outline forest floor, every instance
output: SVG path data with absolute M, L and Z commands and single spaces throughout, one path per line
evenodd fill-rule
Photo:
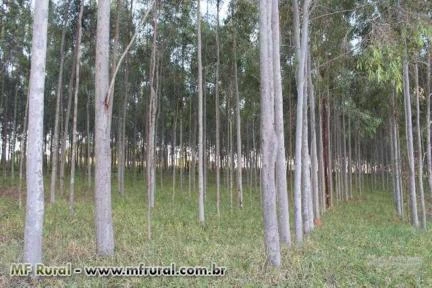
M 95 253 L 95 237 L 93 199 L 90 192 L 85 193 L 84 184 L 79 183 L 75 214 L 71 216 L 67 203 L 61 199 L 53 206 L 46 205 L 44 229 L 44 265 L 63 265 L 69 262 L 75 267 L 94 266 L 134 266 L 143 263 L 147 265 L 169 265 L 174 262 L 177 266 L 209 266 L 213 263 L 227 268 L 226 275 L 221 277 L 88 277 L 81 275 L 60 278 L 46 277 L 30 284 L 43 287 L 269 287 L 432 287 L 432 227 L 428 232 L 418 231 L 396 217 L 390 193 L 380 191 L 368 192 L 347 203 L 343 203 L 326 212 L 322 219 L 322 225 L 309 235 L 302 248 L 282 249 L 282 266 L 279 270 L 269 269 L 264 260 L 262 218 L 259 193 L 245 189 L 244 209 L 230 209 L 229 196 L 224 190 L 220 220 L 216 215 L 215 198 L 215 186 L 208 187 L 206 203 L 206 224 L 203 228 L 197 222 L 197 199 L 188 195 L 187 179 L 184 183 L 184 191 L 177 190 L 174 203 L 172 199 L 172 187 L 168 178 L 164 187 L 158 187 L 157 199 L 153 215 L 152 231 L 153 239 L 147 241 L 145 182 L 129 180 L 126 187 L 126 197 L 120 197 L 117 192 L 117 185 L 113 184 L 113 214 L 115 234 L 115 256 L 107 258 L 97 257 Z M 0 287 L 26 287 L 30 285 L 27 278 L 9 276 L 10 263 L 22 260 L 24 211 L 19 210 L 10 188 L 0 188 Z

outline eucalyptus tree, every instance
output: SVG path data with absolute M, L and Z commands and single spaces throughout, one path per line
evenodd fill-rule
M 220 107 L 219 92 L 220 70 L 220 53 L 219 26 L 220 26 L 219 22 L 220 15 L 219 17 L 220 5 L 220 0 L 216 0 L 217 11 L 216 18 L 216 29 L 215 33 L 216 39 L 216 68 L 215 91 L 215 136 L 216 140 L 215 153 L 216 177 L 216 199 L 217 215 L 220 216 L 220 203 L 221 199 L 220 194 L 220 168 L 221 164 L 220 149 Z
M 426 77 L 426 120 L 425 118 L 426 123 L 425 128 L 426 126 L 426 143 L 427 163 L 428 179 L 429 189 L 432 196 L 432 160 L 431 139 L 431 123 L 430 125 L 431 117 L 431 103 L 430 98 L 432 97 L 431 92 L 431 73 L 432 75 L 431 67 L 431 63 L 432 59 L 431 56 L 432 54 L 431 47 L 429 47 L 426 59 L 427 64 Z
M 198 75 L 198 124 L 199 128 L 198 139 L 198 178 L 199 176 L 198 182 L 199 196 L 198 200 L 199 212 L 199 222 L 203 225 L 205 220 L 204 207 L 204 196 L 205 192 L 204 181 L 204 164 L 203 153 L 204 149 L 203 136 L 204 138 L 203 131 L 203 80 L 202 69 L 203 71 L 202 62 L 202 54 L 201 31 L 201 17 L 200 4 L 201 0 L 198 0 L 197 11 L 197 41 Z
M 80 78 L 80 74 L 81 48 L 80 49 L 82 34 L 82 20 L 84 8 L 84 0 L 81 0 L 78 20 L 77 43 L 78 48 L 77 52 L 76 69 L 75 67 L 76 74 L 74 98 L 74 112 L 73 117 L 72 136 L 73 137 L 72 144 L 71 170 L 70 182 L 69 195 L 69 207 L 72 212 L 74 204 L 75 180 L 75 171 L 77 151 L 77 138 L 78 134 L 77 129 L 78 107 L 78 99 Z
M 408 165 L 409 185 L 410 200 L 411 222 L 415 228 L 419 226 L 418 214 L 417 209 L 417 199 L 416 188 L 414 156 L 413 137 L 412 119 L 410 86 L 408 60 L 407 52 L 405 47 L 403 58 L 403 91 L 404 97 L 405 119 L 406 140 L 407 144 Z
M 109 45 L 110 1 L 104 0 L 99 0 L 97 14 L 96 57 L 96 62 L 95 89 L 96 93 L 95 106 L 95 159 L 96 163 L 95 170 L 95 211 L 96 233 L 96 241 L 97 253 L 100 255 L 113 255 L 114 251 L 114 237 L 112 216 L 111 195 L 111 152 L 110 143 L 111 123 L 112 101 L 109 101 L 108 93 L 109 89 Z
M 276 205 L 275 165 L 277 154 L 274 148 L 277 144 L 276 134 L 274 130 L 274 89 L 273 76 L 272 33 L 271 29 L 272 13 L 271 5 L 268 5 L 268 1 L 260 0 L 260 28 L 259 32 L 260 40 L 260 69 L 261 113 L 261 122 L 260 126 L 262 163 L 261 170 L 261 186 L 264 226 L 264 235 L 267 260 L 274 266 L 280 266 L 281 262 L 280 250 L 280 246 Z
M 279 232 L 281 241 L 289 246 L 291 245 L 291 238 L 289 216 L 288 194 L 287 183 L 287 166 L 286 159 L 284 127 L 283 110 L 282 82 L 280 62 L 280 53 L 279 8 L 279 0 L 272 0 L 271 8 L 272 14 L 271 20 L 272 38 L 272 52 L 273 73 L 274 99 L 275 131 L 278 145 L 277 146 L 277 153 L 275 167 L 276 186 L 278 203 L 279 221 Z
M 58 75 L 58 79 L 56 95 L 56 106 L 55 113 L 54 132 L 52 158 L 51 171 L 50 194 L 50 203 L 55 203 L 55 197 L 57 174 L 58 154 L 59 130 L 60 104 L 62 95 L 63 87 L 63 74 L 64 70 L 65 50 L 64 52 L 65 46 L 66 30 L 66 26 L 68 22 L 68 9 L 69 4 L 68 3 L 66 10 L 63 22 L 60 50 L 60 66 Z
M 302 148 L 305 142 L 303 142 L 303 131 L 304 103 L 305 71 L 307 55 L 309 35 L 309 11 L 312 0 L 304 0 L 302 9 L 303 13 L 302 21 L 300 26 L 300 12 L 299 5 L 297 0 L 293 0 L 294 26 L 294 34 L 296 50 L 297 69 L 296 73 L 297 93 L 297 109 L 295 145 L 295 165 L 294 188 L 294 209 L 295 223 L 296 239 L 298 244 L 301 245 L 303 241 L 303 230 L 302 207 L 302 195 L 301 191 L 302 175 Z
M 36 3 L 34 12 L 31 66 L 29 86 L 29 118 L 28 131 L 26 177 L 27 183 L 27 195 L 24 240 L 24 247 L 23 262 L 34 264 L 38 263 L 42 263 L 42 250 L 44 211 L 44 196 L 42 159 L 43 137 L 44 90 L 45 86 L 45 76 L 47 41 L 48 13 L 48 0 L 41 0 Z
M 425 230 L 427 225 L 425 201 L 424 195 L 423 176 L 423 165 L 422 142 L 420 120 L 420 92 L 419 77 L 418 64 L 416 61 L 415 66 L 415 82 L 416 104 L 416 117 L 417 151 L 418 157 L 417 162 L 419 191 L 421 211 L 421 227 Z
M 155 5 L 153 12 L 153 38 L 150 69 L 150 78 L 149 82 L 150 86 L 150 94 L 148 108 L 147 147 L 147 211 L 148 239 L 151 239 L 151 210 L 154 206 L 155 190 L 155 160 L 154 156 L 155 152 L 155 140 L 157 100 L 156 86 L 155 75 L 156 77 L 157 54 L 157 27 L 158 23 L 157 5 Z

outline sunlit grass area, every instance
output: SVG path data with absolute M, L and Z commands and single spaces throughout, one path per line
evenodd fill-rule
M 277 287 L 432 287 L 432 232 L 418 231 L 396 217 L 390 192 L 377 191 L 368 192 L 347 203 L 341 203 L 327 212 L 322 218 L 322 225 L 308 236 L 303 247 L 283 248 L 282 267 L 278 270 L 272 269 L 265 264 L 261 211 L 259 191 L 245 190 L 245 204 L 243 209 L 230 208 L 229 193 L 223 188 L 221 214 L 219 219 L 216 213 L 214 182 L 209 184 L 206 200 L 206 226 L 199 226 L 197 218 L 198 209 L 196 193 L 189 196 L 187 178 L 183 184 L 183 191 L 177 186 L 174 202 L 172 198 L 172 183 L 169 177 L 164 178 L 163 184 L 158 180 L 157 198 L 152 221 L 152 240 L 147 239 L 147 218 L 145 184 L 141 177 L 135 178 L 129 175 L 126 185 L 126 195 L 122 198 L 117 192 L 117 184 L 113 183 L 113 214 L 115 234 L 115 257 L 105 258 L 96 256 L 93 198 L 91 190 L 87 190 L 84 176 L 77 183 L 77 201 L 74 214 L 70 213 L 65 197 L 58 197 L 59 201 L 53 206 L 46 204 L 44 238 L 44 265 L 63 265 L 70 262 L 73 267 L 96 266 L 132 266 L 141 263 L 148 265 L 169 265 L 174 262 L 179 266 L 209 266 L 213 263 L 227 268 L 227 274 L 222 277 L 158 277 L 154 278 L 132 277 L 87 277 L 80 275 L 69 277 L 46 277 L 30 283 L 25 277 L 9 277 L 9 264 L 22 260 L 24 209 L 19 210 L 11 189 L 7 197 L 3 191 L 0 198 L 0 287 L 26 287 L 30 285 L 58 287 Z

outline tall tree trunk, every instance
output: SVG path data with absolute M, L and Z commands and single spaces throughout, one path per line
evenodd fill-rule
M 274 266 L 280 266 L 281 262 L 280 251 L 280 247 L 276 206 L 275 168 L 275 164 L 277 155 L 275 148 L 277 144 L 276 134 L 274 130 L 274 101 L 273 90 L 272 51 L 272 44 L 271 21 L 272 20 L 271 7 L 266 0 L 260 0 L 260 76 L 261 82 L 260 86 L 261 102 L 261 153 L 262 157 L 261 176 L 261 186 L 264 226 L 264 236 L 267 260 Z
M 15 181 L 15 150 L 17 126 L 17 108 L 18 102 L 17 104 L 18 93 L 18 89 L 17 85 L 15 86 L 13 115 L 12 133 L 10 147 L 11 147 L 10 152 L 11 172 L 11 179 Z
M 431 127 L 430 123 L 431 119 L 431 103 L 430 99 L 432 95 L 431 94 L 431 54 L 432 56 L 431 48 L 429 48 L 427 56 L 427 65 L 426 88 L 426 127 L 426 141 L 427 159 L 428 165 L 427 163 L 428 178 L 429 190 L 432 197 L 432 160 L 431 139 Z
M 236 112 L 236 118 L 237 152 L 237 191 L 238 195 L 239 207 L 242 208 L 243 206 L 243 197 L 242 174 L 242 167 L 243 165 L 242 160 L 241 137 L 241 125 L 240 104 L 240 100 L 238 82 L 237 59 L 237 51 L 236 34 L 234 34 L 234 42 L 233 46 L 234 54 L 234 76 L 235 90 Z
M 201 25 L 201 19 L 200 4 L 201 0 L 198 0 L 197 17 L 197 32 L 198 42 L 197 46 L 198 60 L 198 123 L 199 127 L 198 146 L 198 174 L 199 198 L 198 202 L 199 210 L 199 222 L 203 225 L 205 220 L 204 207 L 204 178 L 203 171 L 204 167 L 203 150 L 203 85 L 202 64 Z
M 229 109 L 228 128 L 228 132 L 229 132 L 228 136 L 229 150 L 229 166 L 228 164 L 229 172 L 229 184 L 228 188 L 230 192 L 230 207 L 232 210 L 234 203 L 233 205 L 234 174 L 234 153 L 233 126 L 233 117 L 231 109 L 231 106 L 230 107 Z M 231 103 L 229 104 L 232 105 L 232 101 L 229 102 Z M 231 97 L 230 96 L 230 101 Z
M 215 153 L 216 175 L 216 202 L 217 214 L 219 218 L 220 216 L 220 165 L 221 167 L 220 158 L 220 115 L 219 92 L 219 81 L 220 74 L 219 76 L 220 64 L 220 53 L 219 30 L 219 20 L 220 0 L 216 0 L 217 8 L 217 13 L 216 20 L 217 18 L 216 37 L 216 54 L 217 60 L 216 64 L 215 97 L 215 117 L 216 125 L 215 130 L 216 128 L 215 134 L 216 142 Z
M 77 42 L 78 48 L 76 66 L 76 79 L 75 83 L 74 104 L 73 124 L 72 131 L 73 140 L 72 141 L 72 146 L 71 169 L 70 183 L 69 196 L 69 209 L 73 212 L 74 201 L 74 197 L 75 171 L 77 151 L 77 139 L 78 135 L 77 131 L 78 103 L 79 85 L 80 77 L 79 72 L 80 74 L 80 65 L 81 51 L 80 44 L 81 46 L 82 28 L 82 24 L 81 26 L 82 21 L 84 5 L 84 0 L 80 0 L 80 10 L 78 20 L 78 31 Z
M 176 147 L 177 143 L 176 143 L 177 123 L 177 114 L 178 102 L 174 118 L 173 132 L 172 143 L 172 201 L 176 200 L 175 199 L 176 185 Z
M 60 49 L 60 63 L 58 79 L 57 83 L 56 108 L 55 112 L 54 133 L 52 155 L 51 182 L 50 183 L 50 202 L 52 205 L 55 201 L 56 182 L 57 176 L 58 152 L 59 136 L 59 127 L 60 105 L 61 99 L 63 95 L 62 91 L 63 89 L 63 81 L 64 59 L 64 51 L 66 32 L 66 25 L 68 21 L 67 19 L 68 13 L 64 13 L 66 17 L 63 24 L 61 40 Z M 69 9 L 69 2 L 68 2 L 66 11 L 70 10 Z
M 420 203 L 422 211 L 421 218 L 421 228 L 426 229 L 427 220 L 426 219 L 426 211 L 424 195 L 423 178 L 423 163 L 422 144 L 420 120 L 420 91 L 419 82 L 418 69 L 418 65 L 416 61 L 415 66 L 415 74 L 416 96 L 416 115 L 417 145 L 417 149 L 418 157 L 417 161 L 418 165 L 418 179 L 420 198 Z
M 124 187 L 123 183 L 124 179 L 123 175 L 124 163 L 123 159 L 124 155 L 123 132 L 123 118 L 122 120 L 123 112 L 122 108 L 119 113 L 118 122 L 117 129 L 118 127 L 117 152 L 117 181 L 119 194 L 123 196 L 124 194 Z M 111 75 L 114 75 L 116 69 L 118 59 L 120 52 L 120 41 L 119 37 L 120 31 L 120 19 L 122 7 L 122 0 L 116 0 L 116 15 L 114 35 L 113 54 L 113 58 L 111 68 Z M 114 89 L 110 92 L 114 94 Z M 124 84 L 127 85 L 127 83 Z
M 409 169 L 409 184 L 411 216 L 411 222 L 415 227 L 419 227 L 419 223 L 417 209 L 417 201 L 415 179 L 414 149 L 413 138 L 412 124 L 411 101 L 409 79 L 409 72 L 407 50 L 406 46 L 403 59 L 403 83 L 404 95 L 405 117 L 406 137 L 407 145 L 407 149 Z
M 151 239 L 151 211 L 154 206 L 155 188 L 156 183 L 155 182 L 155 143 L 156 133 L 155 129 L 156 123 L 157 95 L 155 85 L 157 55 L 157 31 L 158 25 L 157 4 L 153 11 L 153 39 L 151 57 L 149 81 L 150 87 L 150 96 L 148 108 L 147 145 L 147 183 L 147 215 L 148 239 Z
M 305 0 L 303 4 L 303 20 L 300 28 L 300 12 L 297 0 L 293 0 L 294 20 L 294 29 L 296 49 L 296 56 L 298 65 L 296 73 L 297 93 L 297 108 L 296 131 L 295 154 L 295 165 L 294 188 L 294 206 L 296 239 L 298 244 L 301 245 L 303 240 L 302 200 L 301 190 L 302 176 L 302 154 L 303 114 L 304 97 L 305 71 L 307 50 L 307 46 L 309 35 L 309 10 L 311 2 L 310 0 Z
M 43 131 L 44 97 L 46 57 L 47 45 L 48 7 L 48 0 L 39 0 L 35 5 L 34 12 L 33 29 L 32 50 L 29 89 L 29 117 L 27 151 L 27 163 L 26 168 L 27 190 L 26 212 L 25 221 L 23 262 L 29 263 L 33 265 L 37 263 L 42 263 L 42 247 L 43 233 L 44 211 L 44 195 L 42 163 Z
M 342 127 L 341 132 L 342 150 L 343 155 L 342 156 L 343 159 L 342 164 L 343 178 L 342 176 L 343 182 L 343 197 L 345 201 L 348 201 L 349 197 L 348 181 L 347 162 L 347 152 L 346 129 L 347 131 L 346 124 L 346 114 L 345 107 L 342 107 Z
M 352 161 L 351 134 L 351 122 L 350 117 L 351 116 L 347 115 L 348 127 L 348 172 L 348 191 L 349 197 L 351 200 L 353 196 L 352 191 Z
M 323 97 L 323 101 L 322 106 L 323 107 L 322 114 L 323 122 L 322 120 L 323 142 L 323 155 L 324 169 L 325 187 L 324 198 L 325 196 L 324 205 L 328 209 L 331 205 L 330 181 L 332 176 L 332 172 L 330 168 L 330 163 L 331 151 L 329 145 L 330 136 L 329 129 L 330 123 L 328 97 L 328 93 L 327 96 Z
M 326 181 L 325 176 L 324 147 L 323 136 L 324 138 L 323 128 L 324 122 L 323 117 L 323 96 L 319 94 L 318 107 L 318 170 L 319 176 L 320 206 L 321 212 L 325 212 L 326 208 Z
M 111 155 L 110 140 L 112 109 L 112 102 L 105 101 L 109 88 L 109 55 L 110 1 L 106 0 L 98 0 L 97 27 L 96 54 L 96 62 L 95 89 L 96 93 L 95 106 L 95 207 L 96 239 L 97 253 L 100 255 L 113 255 L 114 251 L 114 236 L 112 218 L 111 193 Z
M 61 154 L 60 165 L 60 194 L 63 195 L 64 193 L 64 181 L 65 173 L 66 155 L 67 141 L 69 130 L 70 115 L 72 103 L 73 93 L 74 82 L 76 70 L 76 66 L 78 50 L 78 45 L 75 45 L 74 50 L 74 54 L 73 58 L 72 69 L 68 85 L 68 99 L 66 113 L 64 121 L 63 130 L 63 135 L 61 141 L 61 151 L 60 156 Z M 76 36 L 77 39 L 77 33 Z
M 303 190 L 302 188 L 303 195 L 302 199 L 303 219 L 303 229 L 305 235 L 311 232 L 313 228 L 313 205 L 311 205 L 312 201 L 311 172 L 311 163 L 308 144 L 309 146 L 308 127 L 308 106 L 309 88 L 305 82 L 305 86 L 303 109 L 303 123 L 302 146 L 302 182 Z
M 276 166 L 275 174 L 276 180 L 277 201 L 278 205 L 279 214 L 278 218 L 280 241 L 291 247 L 291 238 L 289 218 L 289 207 L 288 198 L 286 157 L 285 148 L 284 130 L 283 107 L 282 85 L 280 61 L 280 47 L 279 14 L 279 0 L 272 0 L 272 48 L 273 74 L 274 96 L 275 132 L 278 145 L 277 147 Z
M 397 117 L 396 110 L 396 90 L 395 87 L 392 91 L 392 96 L 391 100 L 392 108 L 392 115 L 391 119 L 392 127 L 392 135 L 393 159 L 394 186 L 395 192 L 394 190 L 396 205 L 396 209 L 399 216 L 402 217 L 402 200 L 401 195 L 402 195 L 401 191 L 402 187 L 400 185 L 400 177 L 401 179 L 400 171 L 399 148 L 399 141 L 397 133 L 398 127 Z
M 317 144 L 316 134 L 315 107 L 315 93 L 312 78 L 312 62 L 311 57 L 309 52 L 308 55 L 308 66 L 307 70 L 308 84 L 310 111 L 310 120 L 311 142 L 311 179 L 312 189 L 311 189 L 313 201 L 314 220 L 318 221 L 320 217 L 319 204 L 319 195 L 318 170 Z
M 87 182 L 88 188 L 90 191 L 92 184 L 92 165 L 91 144 L 90 123 L 90 105 L 91 97 L 89 93 L 88 92 L 88 97 L 86 105 L 86 131 L 87 141 L 86 139 L 87 145 L 87 156 Z
M 180 191 L 184 192 L 183 191 L 183 170 L 185 159 L 182 158 L 183 154 L 183 103 L 181 103 L 180 112 L 180 121 L 179 142 L 180 140 L 179 147 L 179 165 L 180 187 Z
M 207 194 L 207 153 L 208 155 L 207 148 L 207 131 L 206 133 L 207 125 L 207 97 L 206 78 L 205 66 L 203 66 L 203 88 L 203 115 L 202 119 L 203 125 L 203 176 L 204 198 L 204 202 L 205 202 Z

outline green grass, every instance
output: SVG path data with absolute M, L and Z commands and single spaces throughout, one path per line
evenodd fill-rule
M 22 261 L 24 212 L 17 207 L 16 200 L 10 197 L 0 196 L 0 287 L 25 287 L 32 285 L 43 287 L 200 287 L 419 287 L 432 287 L 432 232 L 418 231 L 398 219 L 393 211 L 391 194 L 379 191 L 358 197 L 351 202 L 339 205 L 326 213 L 322 218 L 323 225 L 308 236 L 303 247 L 290 249 L 284 248 L 282 258 L 283 266 L 277 271 L 265 265 L 260 197 L 258 192 L 245 190 L 245 208 L 230 210 L 227 192 L 223 191 L 222 217 L 218 219 L 214 200 L 215 188 L 212 184 L 208 189 L 206 204 L 206 225 L 202 228 L 197 221 L 197 200 L 195 196 L 188 197 L 187 178 L 184 183 L 184 191 L 177 191 L 175 202 L 171 201 L 172 192 L 171 181 L 167 178 L 164 187 L 158 187 L 156 206 L 153 212 L 153 240 L 147 240 L 145 183 L 141 180 L 135 181 L 128 179 L 125 198 L 118 196 L 117 187 L 113 182 L 113 212 L 115 235 L 115 256 L 107 258 L 96 257 L 93 200 L 91 191 L 84 195 L 85 184 L 79 182 L 75 216 L 71 216 L 66 202 L 62 198 L 53 206 L 46 205 L 44 237 L 44 263 L 50 265 L 61 265 L 71 261 L 73 267 L 123 265 L 130 266 L 142 263 L 149 265 L 168 265 L 173 262 L 180 266 L 208 266 L 212 263 L 227 267 L 227 275 L 219 278 L 193 277 L 188 278 L 174 277 L 142 278 L 136 277 L 90 278 L 82 276 L 75 276 L 64 278 L 42 278 L 30 284 L 26 278 L 9 277 L 9 263 Z

